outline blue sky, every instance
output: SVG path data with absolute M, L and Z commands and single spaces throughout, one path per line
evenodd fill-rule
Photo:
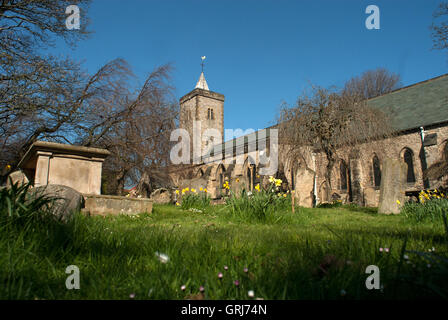
M 174 64 L 173 81 L 178 99 L 193 89 L 200 75 L 200 56 L 207 55 L 205 73 L 210 90 L 226 95 L 224 128 L 260 129 L 273 124 L 278 108 L 283 101 L 291 103 L 312 83 L 324 86 L 340 86 L 351 77 L 370 69 L 384 67 L 401 75 L 404 86 L 428 79 L 448 72 L 448 51 L 433 50 L 429 27 L 433 20 L 432 14 L 442 0 L 325 0 L 207 0 L 120 0 L 94 0 L 89 10 L 90 28 L 94 33 L 90 38 L 79 43 L 76 48 L 68 48 L 60 42 L 55 51 L 85 61 L 84 65 L 91 73 L 108 61 L 118 57 L 127 59 L 142 83 L 146 75 L 156 66 L 170 62 Z M 365 10 L 372 3 L 380 8 L 380 30 L 368 30 L 365 26 L 366 15 Z

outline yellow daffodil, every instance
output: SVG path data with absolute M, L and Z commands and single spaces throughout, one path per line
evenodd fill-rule
M 259 191 L 260 191 L 260 186 L 258 183 L 255 187 L 256 190 Z
M 396 200 L 396 202 L 399 206 L 401 203 L 399 200 Z
M 179 194 L 179 190 L 176 190 L 175 193 L 178 194 Z
M 6 169 L 9 170 L 11 169 L 11 165 L 7 164 L 9 165 L 6 165 Z
M 176 206 L 180 206 L 179 202 L 176 202 Z
M 199 190 L 202 191 L 203 191 L 203 188 L 201 186 Z
M 192 188 L 191 191 L 191 192 L 196 193 L 196 189 Z
M 206 193 L 207 193 L 207 189 L 205 188 L 202 190 Z
M 282 195 L 284 196 L 283 197 L 287 198 L 285 197 L 287 197 L 286 193 Z

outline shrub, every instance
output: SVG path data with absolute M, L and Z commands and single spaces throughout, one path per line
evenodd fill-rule
M 191 208 L 200 209 L 204 209 L 210 206 L 211 199 L 208 195 L 207 190 L 205 189 L 200 190 L 198 194 L 195 189 L 184 188 L 181 192 L 177 191 L 176 193 L 181 195 L 181 203 L 177 202 L 177 205 L 180 205 L 182 209 L 187 210 Z
M 236 194 L 230 191 L 230 195 L 226 200 L 226 207 L 231 211 L 232 216 L 240 218 L 243 220 L 274 221 L 279 221 L 284 217 L 278 214 L 288 209 L 291 204 L 291 195 L 287 193 L 278 192 L 282 181 L 271 177 L 270 180 L 270 185 L 265 189 L 261 188 L 259 184 L 257 184 L 253 192 L 243 189 L 240 194 Z
M 51 216 L 51 212 L 47 211 L 47 206 L 53 199 L 43 196 L 35 196 L 29 192 L 31 185 L 29 184 L 24 184 L 20 186 L 16 183 L 9 188 L 3 188 L 0 192 L 0 220 L 3 225 L 26 225 L 30 223 L 35 223 L 46 220 Z
M 401 210 L 405 217 L 417 222 L 424 221 L 440 221 L 443 212 L 448 213 L 448 199 L 444 198 L 431 198 L 428 200 L 420 203 L 416 203 L 412 202 L 405 203 Z

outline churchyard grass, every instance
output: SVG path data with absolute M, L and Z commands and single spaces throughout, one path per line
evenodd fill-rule
M 50 228 L 40 224 L 33 228 L 7 228 L 3 222 L 0 228 L 0 299 L 252 299 L 395 299 L 448 297 L 447 238 L 442 221 L 425 221 L 417 223 L 400 215 L 379 215 L 372 209 L 362 211 L 353 206 L 308 209 L 296 208 L 294 215 L 289 209 L 282 212 L 284 219 L 263 221 L 245 221 L 231 214 L 225 205 L 211 206 L 202 212 L 185 210 L 175 205 L 155 205 L 153 213 L 128 216 L 89 217 L 79 214 L 68 224 L 53 223 Z M 365 270 L 368 265 L 379 266 L 381 289 L 367 290 L 365 284 L 368 275 Z M 68 290 L 65 285 L 68 275 L 65 271 L 68 265 L 77 265 L 80 271 L 80 289 Z M 252 289 L 254 297 L 247 295 Z

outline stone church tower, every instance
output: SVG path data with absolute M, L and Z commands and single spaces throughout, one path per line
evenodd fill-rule
M 202 72 L 194 90 L 180 98 L 180 128 L 186 129 L 190 136 L 190 152 L 193 153 L 193 121 L 200 121 L 201 131 L 201 137 L 204 136 L 205 131 L 212 128 L 216 129 L 221 133 L 222 141 L 213 141 L 213 144 L 217 144 L 222 143 L 224 136 L 224 95 L 211 91 L 210 91 L 203 72 Z M 202 153 L 203 155 L 210 146 L 206 141 L 201 140 L 201 147 Z

